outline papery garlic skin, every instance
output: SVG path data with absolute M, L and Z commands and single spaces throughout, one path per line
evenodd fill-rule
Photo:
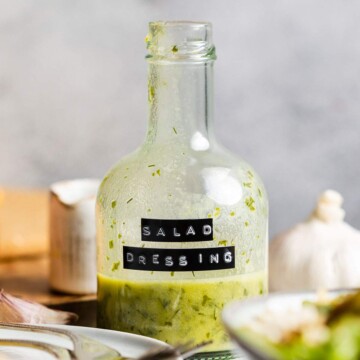
M 360 232 L 343 221 L 346 212 L 341 208 L 342 202 L 342 196 L 333 190 L 329 190 L 320 195 L 317 206 L 308 221 L 299 224 L 274 238 L 270 245 L 270 260 L 269 267 L 271 291 L 306 290 L 312 290 L 323 288 L 327 289 L 360 287 Z
M 35 302 L 27 301 L 13 296 L 7 293 L 2 288 L 0 291 L 0 322 L 11 323 L 41 324 L 66 324 L 75 320 L 79 317 L 76 314 L 68 312 L 53 310 Z

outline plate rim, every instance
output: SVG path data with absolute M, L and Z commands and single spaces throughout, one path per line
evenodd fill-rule
M 141 356 L 143 352 L 155 347 L 164 346 L 169 346 L 168 344 L 160 340 L 138 334 L 131 333 L 108 329 L 73 325 L 57 324 L 36 324 L 36 326 L 45 327 L 62 330 L 66 330 L 75 334 L 96 340 L 107 346 L 119 352 L 123 356 L 128 357 Z M 9 331 L 14 331 L 23 332 L 23 329 L 11 330 Z M 23 339 L 26 339 L 26 335 L 24 335 Z

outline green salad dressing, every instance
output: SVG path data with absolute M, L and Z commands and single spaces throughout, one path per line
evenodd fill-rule
M 229 348 L 228 342 L 221 323 L 221 311 L 228 302 L 250 296 L 260 295 L 267 291 L 267 275 L 264 271 L 255 273 L 215 279 L 159 281 L 144 281 L 122 280 L 108 277 L 98 274 L 98 325 L 101 327 L 140 334 L 153 337 L 171 344 L 177 344 L 180 338 L 182 342 L 191 341 L 199 342 L 210 339 L 214 342 L 209 349 L 224 350 Z

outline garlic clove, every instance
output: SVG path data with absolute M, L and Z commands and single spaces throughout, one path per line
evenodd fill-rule
M 325 203 L 329 204 L 333 206 L 341 207 L 343 203 L 343 198 L 341 194 L 334 190 L 326 190 L 319 196 L 318 201 L 320 203 Z
M 313 217 L 325 222 L 328 223 L 343 221 L 345 217 L 345 211 L 341 208 L 343 201 L 343 197 L 337 192 L 333 190 L 327 190 L 319 196 L 317 205 L 313 213 Z
M 13 323 L 42 324 L 64 324 L 75 321 L 79 318 L 77 315 L 73 313 L 49 309 L 45 306 L 37 303 L 21 299 L 13 296 L 1 289 L 0 292 L 0 322 Z

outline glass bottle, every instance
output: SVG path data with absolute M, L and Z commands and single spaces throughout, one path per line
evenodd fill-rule
M 198 342 L 211 339 L 213 343 L 207 350 L 209 359 L 230 348 L 221 325 L 221 310 L 230 300 L 267 293 L 268 205 L 267 196 L 261 180 L 249 165 L 219 145 L 213 135 L 213 65 L 216 57 L 211 35 L 211 24 L 190 22 L 151 22 L 147 38 L 149 124 L 145 143 L 134 153 L 124 158 L 110 170 L 103 180 L 97 198 L 98 282 L 98 326 L 145 335 L 175 344 L 189 340 Z

